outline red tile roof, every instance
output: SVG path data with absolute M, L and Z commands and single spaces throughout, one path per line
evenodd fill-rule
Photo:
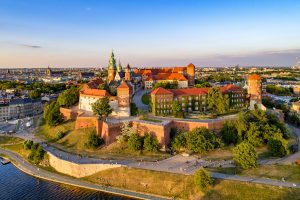
M 194 88 L 176 89 L 172 89 L 168 90 L 163 88 L 158 88 L 151 92 L 153 93 L 150 93 L 155 95 L 158 94 L 173 94 L 176 96 L 181 96 L 200 95 L 204 95 L 208 94 L 208 93 L 211 88 L 212 87 L 207 87 L 209 88 Z M 227 85 L 219 88 L 222 93 L 234 92 L 235 91 L 239 91 L 244 90 L 240 87 L 236 86 L 232 84 Z
M 156 89 L 151 92 L 151 96 L 153 93 L 154 95 L 167 94 L 174 94 L 172 92 L 166 89 L 160 87 Z
M 207 94 L 210 88 L 187 88 L 183 89 L 174 89 L 170 90 L 172 91 L 172 94 L 173 92 L 175 96 L 194 95 Z
M 131 89 L 131 87 L 124 81 L 116 88 L 120 89 L 118 88 L 126 88 Z
M 183 81 L 187 81 L 187 80 L 182 74 L 178 73 L 160 73 L 154 76 L 155 81 L 156 80 L 174 80 Z
M 108 94 L 106 90 L 94 89 L 85 89 L 81 91 L 81 94 L 95 96 L 101 96 L 105 97 L 103 96 L 108 96 Z

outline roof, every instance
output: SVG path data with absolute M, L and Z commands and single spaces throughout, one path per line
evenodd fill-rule
M 156 89 L 151 92 L 151 96 L 153 93 L 153 95 L 168 94 L 173 94 L 171 91 L 160 87 Z
M 187 81 L 187 80 L 182 74 L 178 73 L 160 73 L 158 74 L 153 76 L 154 79 L 157 80 L 174 80 L 183 81 Z
M 210 88 L 187 88 L 183 89 L 172 89 L 171 91 L 177 96 L 190 95 L 194 95 L 207 94 Z
M 170 89 L 158 88 L 151 92 L 153 93 L 150 93 L 155 95 L 159 94 L 173 94 L 176 96 L 183 96 L 200 95 L 204 95 L 208 94 L 208 93 L 211 88 L 212 87 L 208 87 L 206 88 L 193 88 L 175 89 Z M 232 84 L 227 85 L 219 88 L 222 93 L 226 93 L 230 92 L 244 90 L 240 87 L 236 86 Z
M 195 65 L 191 63 L 186 67 L 195 67 Z
M 241 90 L 243 88 L 233 85 L 234 84 L 230 84 L 226 85 L 222 87 L 220 87 L 220 91 L 223 93 L 228 93 L 229 92 Z
M 102 79 L 100 78 L 96 78 L 92 80 L 85 85 L 84 88 L 95 89 L 97 89 L 99 85 L 104 83 Z
M 128 89 L 126 88 L 131 89 L 131 87 L 124 81 L 116 88 L 120 89 L 118 88 L 125 88 Z
M 101 96 L 108 96 L 108 94 L 106 90 L 94 89 L 85 89 L 83 90 L 79 93 L 86 95 Z
M 250 76 L 249 75 L 248 80 L 261 80 L 261 77 L 259 75 L 255 74 L 254 74 Z

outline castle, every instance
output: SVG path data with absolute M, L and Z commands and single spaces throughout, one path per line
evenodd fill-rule
M 195 83 L 195 67 L 191 62 L 188 66 L 184 67 L 163 68 L 159 68 L 149 69 L 146 68 L 142 69 L 137 69 L 136 68 L 135 73 L 140 75 L 141 76 L 144 83 L 146 89 L 151 89 L 155 83 L 162 82 L 170 82 L 177 81 L 178 83 L 178 88 L 182 88 L 193 87 Z

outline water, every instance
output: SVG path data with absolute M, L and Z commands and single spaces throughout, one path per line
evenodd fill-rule
M 18 169 L 12 164 L 2 165 L 0 162 L 0 200 L 16 200 L 20 199 L 24 200 L 29 199 L 38 200 L 55 199 L 63 200 L 76 199 L 89 199 L 112 200 L 126 200 L 131 198 L 116 196 L 109 194 L 86 189 L 47 181 L 33 177 L 24 173 Z

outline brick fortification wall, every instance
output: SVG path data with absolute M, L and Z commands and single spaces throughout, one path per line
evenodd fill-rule
M 79 116 L 84 113 L 79 111 L 74 111 L 71 109 L 60 107 L 60 112 L 65 120 L 70 120 L 68 119 L 75 120 L 76 120 L 78 116 Z
M 137 131 L 140 135 L 145 135 L 143 134 L 148 133 L 157 138 L 157 139 L 161 146 L 167 146 L 169 142 L 170 138 L 169 139 L 170 127 L 171 129 L 170 123 L 164 125 L 159 123 L 152 123 L 144 121 L 134 121 L 133 120 L 132 125 Z

